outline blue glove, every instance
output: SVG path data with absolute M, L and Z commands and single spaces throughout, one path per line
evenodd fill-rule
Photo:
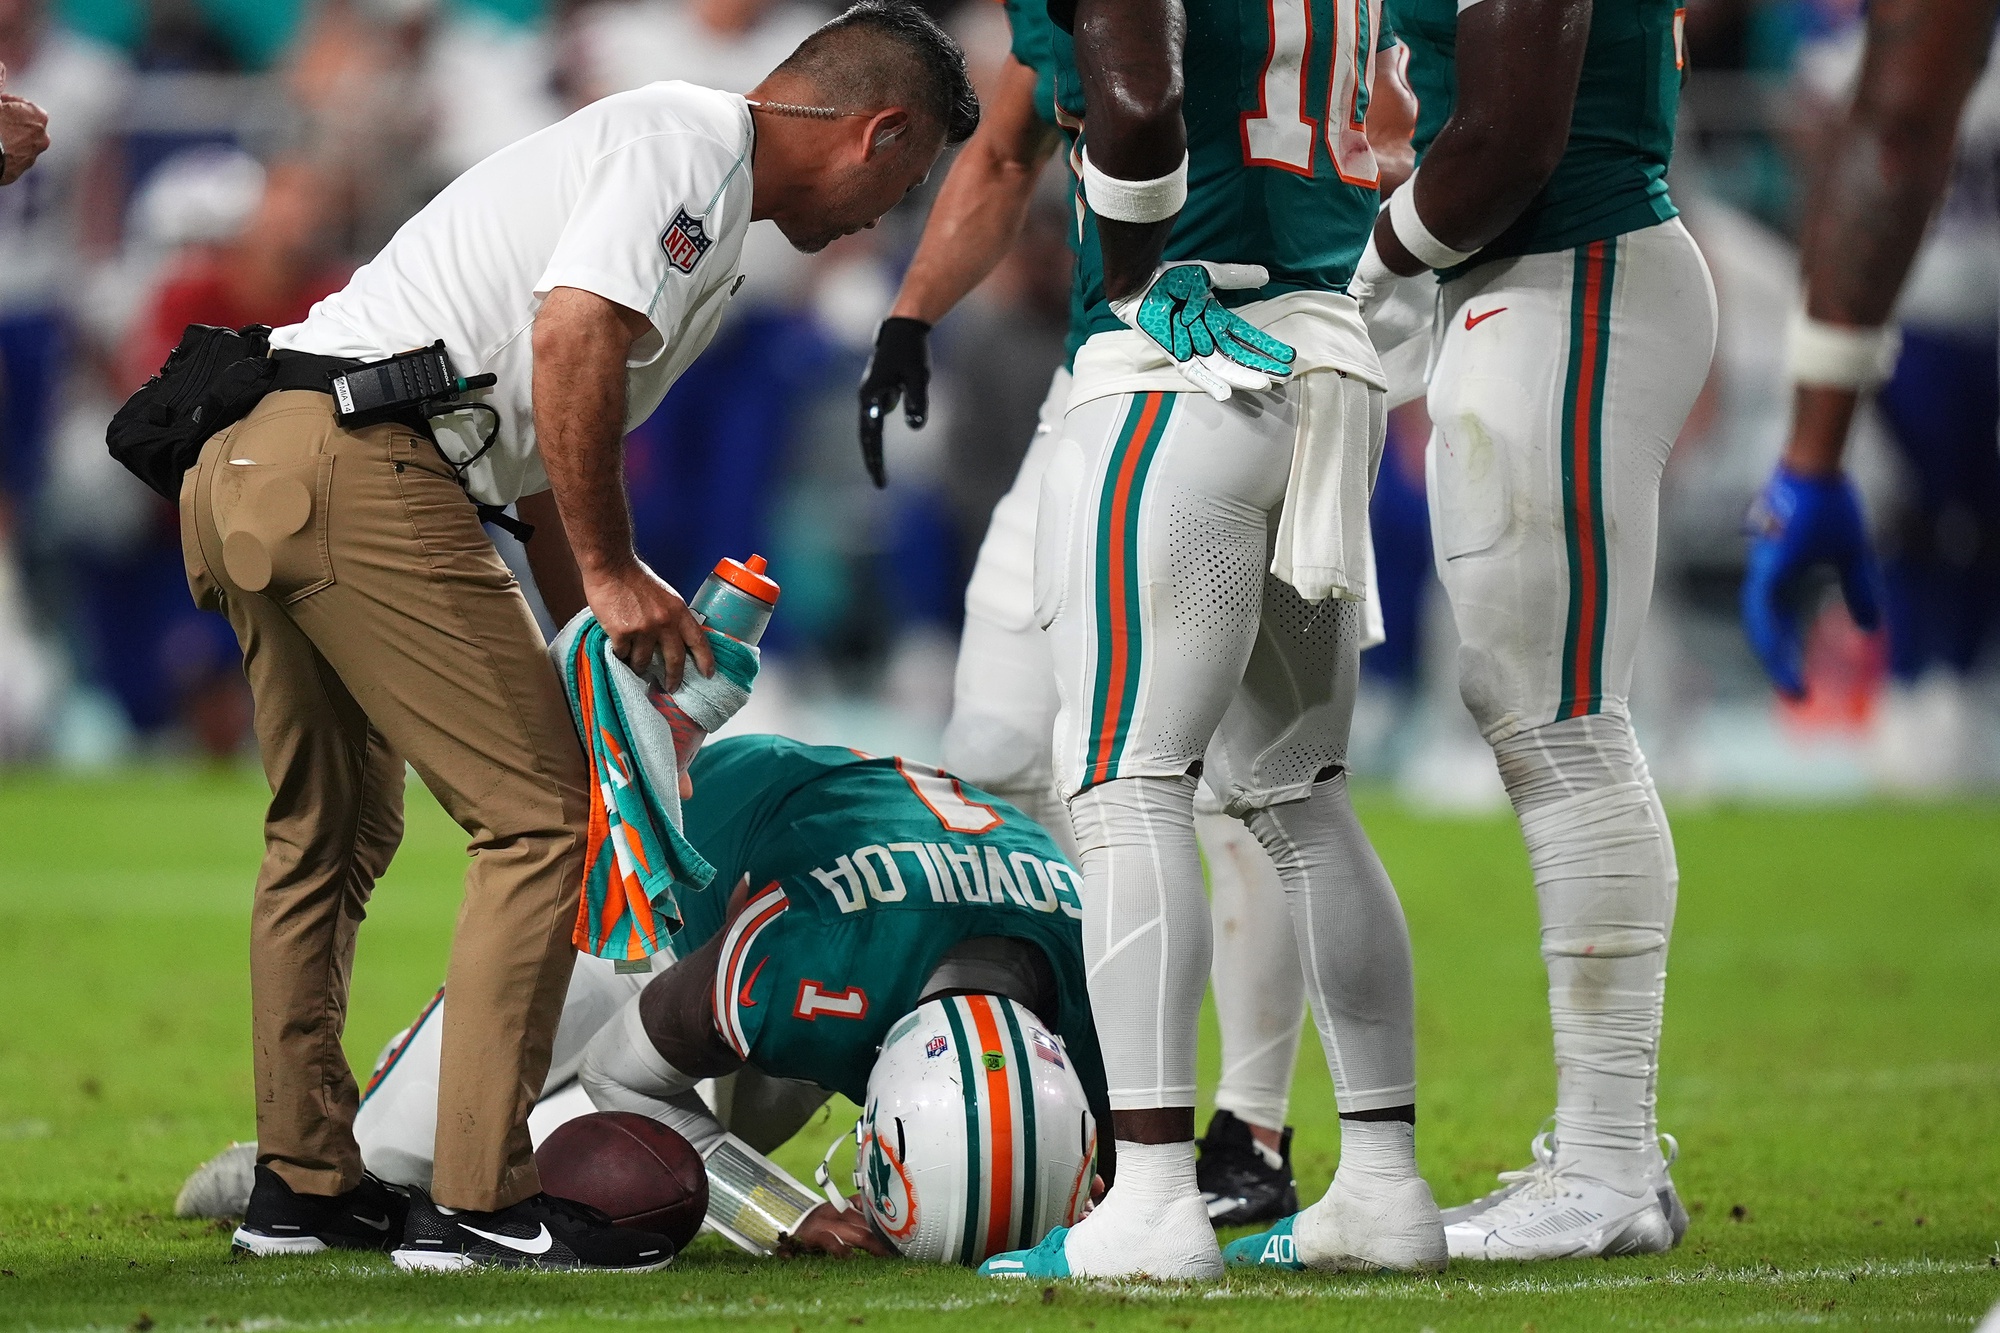
M 1837 571 L 1846 605 L 1857 626 L 1872 631 L 1880 620 L 1879 570 L 1866 533 L 1858 497 L 1846 475 L 1812 479 L 1795 474 L 1780 464 L 1747 516 L 1750 541 L 1747 571 L 1741 592 L 1741 612 L 1748 642 L 1780 693 L 1794 699 L 1804 697 L 1801 636 L 1795 606 L 1786 605 L 1801 576 L 1814 565 L 1831 564 Z
M 1139 293 L 1109 303 L 1115 316 L 1156 343 L 1176 362 L 1183 376 L 1194 386 L 1220 401 L 1227 400 L 1235 389 L 1262 391 L 1289 374 L 1296 354 L 1291 346 L 1266 334 L 1222 305 L 1213 294 L 1216 290 L 1258 289 L 1270 280 L 1262 266 L 1174 260 L 1160 267 Z

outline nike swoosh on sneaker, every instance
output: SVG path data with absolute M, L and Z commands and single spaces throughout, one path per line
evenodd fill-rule
M 375 1230 L 386 1233 L 390 1226 L 390 1218 L 384 1217 L 379 1220 L 363 1216 L 359 1214 L 350 1214 L 353 1219 Z
M 539 1255 L 551 1250 L 553 1239 L 546 1224 L 539 1225 L 537 1236 L 526 1238 L 511 1237 L 500 1234 L 486 1232 L 461 1221 L 459 1226 L 466 1231 L 519 1253 L 530 1255 Z

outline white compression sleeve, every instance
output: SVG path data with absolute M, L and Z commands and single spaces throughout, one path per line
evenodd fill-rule
M 1194 777 L 1136 777 L 1115 779 L 1080 794 L 1071 804 L 1084 878 L 1084 954 L 1093 1009 L 1109 1085 L 1109 1102 L 1113 1111 L 1194 1106 L 1198 1016 L 1211 962 L 1210 922 L 1193 828 Z
M 1252 812 L 1246 822 L 1268 851 L 1285 886 L 1306 993 L 1316 1019 L 1334 1082 L 1338 1108 L 1343 1113 L 1394 1108 L 1415 1102 L 1413 970 L 1407 928 L 1394 887 L 1352 809 L 1344 771 L 1316 784 L 1307 799 Z
M 1209 881 L 1214 943 L 1211 976 L 1221 1040 L 1221 1074 L 1214 1105 L 1253 1125 L 1279 1131 L 1284 1125 L 1304 1015 L 1304 989 L 1283 885 L 1267 853 L 1240 820 L 1210 809 L 1198 798 L 1194 823 Z
M 1666 947 L 1677 877 L 1671 843 L 1655 793 L 1626 719 L 1593 714 L 1522 732 L 1495 746 L 1502 776 L 1516 805 L 1536 882 L 1558 1073 L 1556 1142 L 1559 1160 L 1579 1165 L 1588 1173 L 1627 1186 L 1656 1162 L 1654 1101 Z

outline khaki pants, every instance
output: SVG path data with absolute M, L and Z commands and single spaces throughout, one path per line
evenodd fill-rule
M 269 395 L 245 420 L 211 440 L 182 486 L 182 541 L 190 587 L 199 606 L 225 613 L 237 633 L 255 700 L 256 728 L 272 796 L 252 917 L 251 966 L 259 1158 L 299 1191 L 327 1195 L 355 1187 L 363 1169 L 351 1127 L 359 1097 L 341 1045 L 355 937 L 374 883 L 388 865 L 402 834 L 403 764 L 406 758 L 471 839 L 469 868 L 446 979 L 452 1001 L 442 1041 L 434 1196 L 442 1205 L 483 1211 L 506 1206 L 540 1190 L 525 1120 L 542 1086 L 571 969 L 587 809 L 585 764 L 562 690 L 526 601 L 434 446 L 400 426 L 340 429 L 328 395 L 298 391 Z

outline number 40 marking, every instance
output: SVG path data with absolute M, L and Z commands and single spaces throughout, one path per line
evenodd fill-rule
M 1321 120 L 1307 113 L 1309 83 L 1306 59 L 1313 46 L 1312 0 L 1266 0 L 1271 38 L 1261 76 L 1258 110 L 1240 118 L 1245 165 L 1273 167 L 1307 176 L 1314 175 L 1313 151 Z M 1367 140 L 1365 125 L 1381 0 L 1333 0 L 1334 30 L 1324 121 L 1326 144 L 1338 177 L 1351 185 L 1377 186 L 1380 173 Z

